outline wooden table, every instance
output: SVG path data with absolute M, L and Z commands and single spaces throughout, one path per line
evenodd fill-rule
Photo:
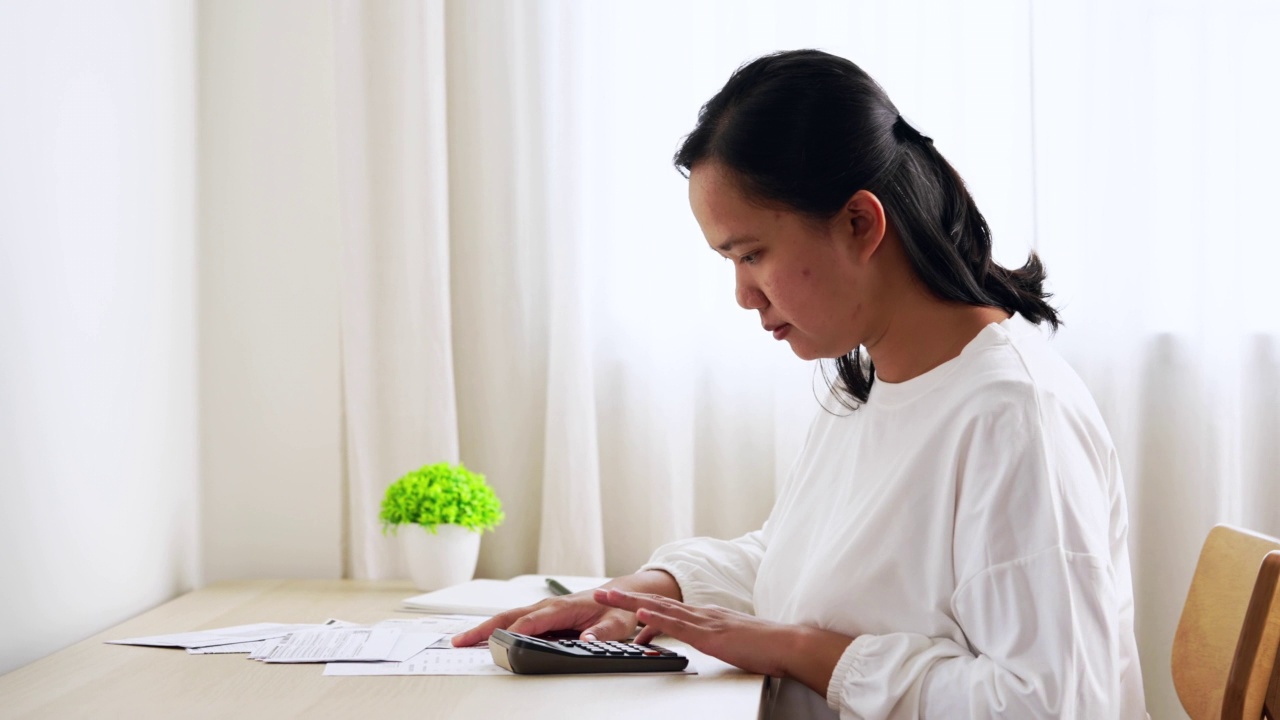
M 635 717 L 656 720 L 731 718 L 755 719 L 759 712 L 763 677 L 747 674 L 664 637 L 662 643 L 689 655 L 699 675 L 611 676 L 323 677 L 323 665 L 269 665 L 247 660 L 245 655 L 188 655 L 184 650 L 107 645 L 102 641 L 260 622 L 317 623 L 331 617 L 364 624 L 409 615 L 396 612 L 401 599 L 417 593 L 410 584 L 398 582 L 276 580 L 220 583 L 185 595 L 64 650 L 0 677 L 0 718 L 34 717 L 209 718 L 252 718 L 339 717 L 365 720 L 494 718 L 516 720 Z

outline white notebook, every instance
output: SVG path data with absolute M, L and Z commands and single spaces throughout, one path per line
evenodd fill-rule
M 402 604 L 404 610 L 429 613 L 479 615 L 492 615 L 505 610 L 531 604 L 555 596 L 546 582 L 548 578 L 552 577 L 573 592 L 594 588 L 608 581 L 608 577 L 590 577 L 555 575 L 521 575 L 508 580 L 478 579 L 405 599 Z

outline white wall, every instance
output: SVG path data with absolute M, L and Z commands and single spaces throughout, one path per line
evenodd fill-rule
M 338 294 L 338 200 L 331 3 L 308 0 L 209 0 L 199 4 L 200 365 L 201 513 L 207 582 L 240 577 L 339 577 L 342 569 L 341 454 Z
M 0 674 L 166 600 L 196 583 L 198 574 L 195 337 L 194 115 L 195 45 L 193 2 L 99 3 L 0 2 Z
M 0 674 L 25 664 L 205 582 L 255 576 L 338 577 L 341 572 L 341 423 L 338 354 L 338 226 L 330 5 L 294 0 L 269 3 L 136 0 L 100 6 L 81 2 L 0 2 Z

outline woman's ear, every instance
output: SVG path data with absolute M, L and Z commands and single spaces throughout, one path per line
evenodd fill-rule
M 867 264 L 882 245 L 887 226 L 884 209 L 879 199 L 872 193 L 866 190 L 858 190 L 846 203 L 840 217 L 841 234 L 848 243 L 852 258 L 859 264 Z

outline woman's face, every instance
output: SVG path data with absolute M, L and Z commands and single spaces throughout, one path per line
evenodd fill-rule
M 733 263 L 736 279 L 736 300 L 742 308 L 759 312 L 763 328 L 777 339 L 787 341 L 796 355 L 806 360 L 844 356 L 864 341 L 867 323 L 867 300 L 875 292 L 874 281 L 866 267 L 875 247 L 866 248 L 867 227 L 859 228 L 855 217 L 844 211 L 830 222 L 817 222 L 797 213 L 753 204 L 739 191 L 731 176 L 717 163 L 705 162 L 695 165 L 690 173 L 689 191 L 691 208 L 710 246 Z M 870 198 L 879 213 L 879 237 L 883 236 L 883 212 L 874 197 Z

